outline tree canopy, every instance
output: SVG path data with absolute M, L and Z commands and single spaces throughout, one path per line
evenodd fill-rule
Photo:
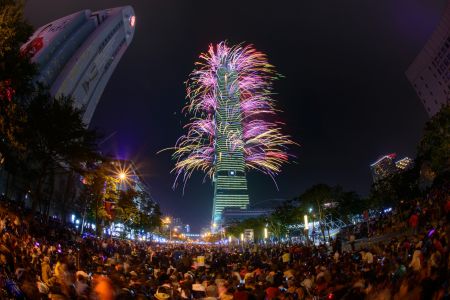
M 435 115 L 426 123 L 423 136 L 418 146 L 417 161 L 420 165 L 428 161 L 434 173 L 438 176 L 450 171 L 450 104 L 442 107 L 440 111 Z

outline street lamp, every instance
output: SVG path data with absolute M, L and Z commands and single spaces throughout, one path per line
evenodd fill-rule
M 304 226 L 305 230 L 308 230 L 309 228 L 308 217 L 305 213 L 304 218 Z
M 176 227 L 174 227 L 173 230 L 174 233 L 173 234 L 174 237 L 177 237 L 178 228 Z
M 118 176 L 121 181 L 122 181 L 126 180 L 127 176 L 127 174 L 126 173 L 122 171 L 122 172 L 119 173 L 119 176 Z
M 130 172 L 129 168 L 119 167 L 115 169 L 115 173 L 118 179 L 122 182 L 127 182 L 130 174 Z
M 304 218 L 304 231 L 306 238 L 307 243 L 309 243 L 309 228 L 308 217 L 305 213 Z

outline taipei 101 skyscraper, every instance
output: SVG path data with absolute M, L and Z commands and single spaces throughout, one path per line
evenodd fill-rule
M 218 224 L 222 221 L 221 215 L 224 208 L 229 207 L 246 208 L 249 203 L 246 174 L 248 170 L 257 170 L 273 177 L 281 171 L 281 166 L 289 161 L 287 146 L 295 143 L 286 135 L 282 134 L 280 127 L 282 123 L 272 120 L 277 116 L 273 99 L 272 82 L 277 76 L 272 65 L 268 63 L 265 55 L 252 47 L 240 45 L 232 47 L 223 42 L 209 48 L 208 52 L 201 54 L 198 62 L 187 83 L 187 94 L 188 102 L 184 109 L 192 121 L 186 125 L 187 133 L 180 137 L 174 149 L 173 157 L 176 161 L 173 171 L 176 175 L 175 185 L 180 181 L 186 182 L 195 171 L 202 171 L 214 182 L 214 191 L 212 215 L 212 222 Z
M 228 68 L 229 63 L 225 60 L 222 65 L 217 71 L 217 108 L 215 112 L 216 129 L 215 146 L 215 158 L 216 169 L 213 177 L 214 185 L 214 196 L 212 218 L 212 223 L 220 223 L 222 210 L 226 207 L 239 207 L 245 209 L 249 202 L 249 198 L 247 188 L 247 181 L 245 173 L 245 161 L 243 152 L 242 127 L 242 112 L 241 114 L 238 74 L 234 71 Z

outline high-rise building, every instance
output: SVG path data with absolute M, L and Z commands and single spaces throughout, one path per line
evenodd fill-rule
M 405 157 L 395 162 L 396 167 L 398 171 L 405 171 L 410 169 L 413 167 L 414 163 L 413 159 L 412 159 L 408 157 Z
M 242 144 L 237 143 L 236 135 L 242 134 L 242 116 L 240 106 L 240 99 L 237 75 L 234 71 L 227 68 L 227 62 L 223 62 L 222 66 L 217 71 L 217 78 L 218 88 L 220 92 L 218 96 L 218 107 L 215 113 L 215 119 L 217 124 L 217 128 L 215 144 L 216 162 L 217 167 L 214 176 L 214 195 L 212 219 L 212 223 L 221 223 L 221 216 L 222 212 L 225 207 L 235 207 L 245 209 L 249 203 L 249 198 L 247 188 L 247 182 L 245 170 L 245 164 Z
M 258 51 L 250 45 L 246 46 L 239 45 L 230 47 L 224 42 L 210 46 L 208 51 L 200 55 L 200 60 L 187 83 L 187 95 L 189 100 L 185 108 L 191 117 L 191 123 L 187 125 L 188 133 L 179 138 L 174 149 L 173 157 L 176 162 L 173 171 L 176 175 L 174 187 L 179 180 L 187 181 L 195 171 L 201 171 L 213 179 L 214 191 L 211 228 L 220 228 L 221 215 L 224 208 L 229 207 L 245 209 L 249 203 L 246 175 L 246 170 L 257 170 L 271 177 L 280 173 L 282 165 L 288 162 L 290 155 L 286 152 L 289 145 L 295 144 L 288 135 L 283 134 L 278 122 L 274 121 L 275 110 L 275 102 L 272 98 L 273 80 L 278 76 L 264 53 Z
M 80 11 L 47 24 L 37 29 L 27 43 L 23 45 L 21 51 L 32 54 L 32 61 L 39 66 L 39 74 L 35 80 L 49 87 L 52 95 L 56 96 L 65 95 L 74 97 L 76 106 L 84 110 L 83 121 L 88 126 L 105 87 L 119 61 L 132 40 L 134 34 L 135 20 L 134 10 L 131 6 L 120 7 L 93 12 L 89 10 Z
M 406 157 L 395 161 L 396 156 L 395 152 L 391 154 L 385 155 L 378 159 L 377 161 L 370 165 L 374 183 L 380 180 L 395 174 L 401 172 L 409 170 L 414 166 L 414 162 L 412 158 Z
M 432 116 L 438 112 L 441 107 L 450 103 L 450 0 L 437 27 L 427 42 L 422 50 L 415 59 L 406 72 L 406 76 L 413 86 L 423 104 L 429 116 Z
M 376 182 L 382 179 L 394 174 L 396 172 L 396 168 L 394 160 L 397 154 L 393 153 L 391 154 L 385 155 L 380 158 L 376 161 L 370 165 L 372 171 L 373 181 Z

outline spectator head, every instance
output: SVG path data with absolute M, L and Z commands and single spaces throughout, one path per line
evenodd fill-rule
M 213 297 L 217 298 L 218 296 L 218 290 L 216 285 L 210 285 L 206 287 L 206 296 L 209 297 Z
M 206 296 L 206 292 L 205 288 L 202 284 L 196 283 L 192 285 L 192 294 L 195 299 L 205 298 L 204 297 Z

